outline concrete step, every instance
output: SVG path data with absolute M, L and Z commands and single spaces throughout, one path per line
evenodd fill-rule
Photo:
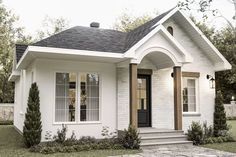
M 171 130 L 165 129 L 147 128 L 140 128 L 139 130 L 139 134 L 141 138 L 141 147 L 146 147 L 162 145 L 168 145 L 185 144 L 192 144 L 192 141 L 188 141 L 187 138 L 187 137 L 182 130 Z
M 192 141 L 175 141 L 171 142 L 154 142 L 150 143 L 152 142 L 148 143 L 142 143 L 142 141 L 140 145 L 141 147 L 142 148 L 149 148 L 162 145 L 177 145 L 175 144 L 182 145 L 192 145 L 193 144 Z
M 181 130 L 153 130 L 149 129 L 151 130 L 140 130 L 140 131 L 139 133 L 141 137 L 147 137 L 162 136 L 173 136 L 182 135 L 185 133 Z
M 187 136 L 185 135 L 172 135 L 170 136 L 159 136 L 145 137 L 141 136 L 141 142 L 144 143 L 148 143 L 163 142 L 167 142 L 182 141 L 187 141 Z

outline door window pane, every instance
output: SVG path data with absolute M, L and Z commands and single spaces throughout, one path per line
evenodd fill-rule
M 76 73 L 56 73 L 56 87 L 55 114 L 55 121 L 58 122 L 71 122 L 75 121 L 75 112 L 76 94 Z
M 138 83 L 137 88 L 137 99 L 138 107 L 137 105 L 138 110 L 146 110 L 147 108 L 147 101 L 146 103 L 147 99 L 147 94 L 146 83 L 146 79 L 138 78 L 138 82 L 136 83 Z

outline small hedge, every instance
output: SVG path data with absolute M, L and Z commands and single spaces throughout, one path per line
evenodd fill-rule
M 9 120 L 3 120 L 5 121 L 0 121 L 0 125 L 13 125 L 13 121 Z
M 228 117 L 227 120 L 236 120 L 236 117 Z
M 30 148 L 30 151 L 33 152 L 37 152 L 45 154 L 50 154 L 59 152 L 63 153 L 68 152 L 74 152 L 85 151 L 94 150 L 113 149 L 124 149 L 123 145 L 121 143 L 117 142 L 117 143 L 111 140 L 103 139 L 105 140 L 97 140 L 93 141 L 87 140 L 86 142 L 83 138 L 87 139 L 91 138 L 89 137 L 84 137 L 81 139 L 75 142 L 70 142 L 60 143 L 53 141 L 54 142 L 49 142 L 41 143 L 37 145 Z
M 45 139 L 49 141 L 47 142 L 43 142 L 37 145 L 31 147 L 30 150 L 32 152 L 36 152 L 46 154 L 50 154 L 59 152 L 63 153 L 72 152 L 86 151 L 93 150 L 116 149 L 139 149 L 140 145 L 140 141 L 139 134 L 136 128 L 129 126 L 128 130 L 124 130 L 124 135 L 120 138 L 115 137 L 116 132 L 109 132 L 108 127 L 103 127 L 102 133 L 101 135 L 105 138 L 101 139 L 96 139 L 93 137 L 88 136 L 84 136 L 79 139 L 77 139 L 73 131 L 72 134 L 70 138 L 66 138 L 67 129 L 66 125 L 62 125 L 62 129 L 57 131 L 57 135 L 55 135 L 52 139 L 51 133 L 50 131 L 46 133 Z
M 196 145 L 208 144 L 217 143 L 229 142 L 233 142 L 234 140 L 232 136 L 229 132 L 230 131 L 226 130 L 225 131 L 221 133 L 221 136 L 215 137 L 214 135 L 214 131 L 212 126 L 207 126 L 206 122 L 205 124 L 204 122 L 202 126 L 199 122 L 192 122 L 192 123 L 188 130 L 187 137 L 188 135 L 188 140 L 193 141 L 193 144 Z

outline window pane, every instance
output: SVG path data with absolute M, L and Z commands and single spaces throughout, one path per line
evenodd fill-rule
M 196 79 L 187 78 L 183 78 L 183 88 L 182 92 L 183 98 L 183 112 L 196 112 Z
M 80 121 L 99 121 L 99 75 L 94 73 L 81 73 L 80 78 Z
M 55 117 L 55 121 L 58 122 L 62 122 L 75 121 L 75 111 L 76 93 L 76 73 L 56 73 L 56 92 Z

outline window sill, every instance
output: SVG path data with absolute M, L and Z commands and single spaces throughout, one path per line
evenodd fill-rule
M 194 112 L 188 112 L 190 113 L 186 112 L 184 114 L 183 112 L 183 117 L 200 117 L 202 115 L 200 113 Z
M 101 122 L 99 121 L 89 121 L 87 122 L 54 122 L 53 125 L 63 125 L 61 124 L 70 125 L 83 125 L 96 124 L 101 124 Z

